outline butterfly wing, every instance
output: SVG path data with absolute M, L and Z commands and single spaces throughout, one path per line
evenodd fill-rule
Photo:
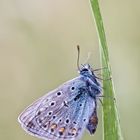
M 95 108 L 95 103 L 92 98 L 88 95 L 88 91 L 84 90 L 79 90 L 82 86 L 82 88 L 87 86 L 86 85 L 84 81 L 79 77 L 78 78 L 71 80 L 59 87 L 55 90 L 44 96 L 35 102 L 30 106 L 26 109 L 23 112 L 19 117 L 19 121 L 24 129 L 29 133 L 43 139 L 54 140 L 74 140 L 79 137 L 80 137 L 88 122 L 89 118 L 92 114 L 91 109 Z
M 98 123 L 97 110 L 97 103 L 95 98 L 95 102 L 94 100 L 95 104 L 95 106 L 93 110 L 92 114 L 89 119 L 89 121 L 86 127 L 87 127 L 87 128 L 90 133 L 90 134 L 94 134 L 96 130 Z

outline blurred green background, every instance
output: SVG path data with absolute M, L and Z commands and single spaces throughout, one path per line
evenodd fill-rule
M 88 52 L 92 53 L 89 62 L 94 68 L 100 68 L 99 52 L 98 47 L 98 39 L 88 0 L 8 0 L 0 0 L 0 139 L 3 140 L 37 140 L 37 138 L 30 136 L 23 131 L 17 121 L 17 118 L 21 111 L 35 100 L 64 82 L 78 75 L 76 65 L 77 53 L 76 46 L 78 43 L 81 47 L 80 63 L 84 63 L 86 59 Z M 140 1 L 138 0 L 133 1 L 129 0 L 118 0 L 116 1 L 109 0 L 105 1 L 100 1 L 100 5 L 105 27 L 110 56 L 110 62 L 112 66 L 114 83 L 116 91 L 116 95 L 120 116 L 123 135 L 125 140 L 135 140 L 140 138 L 139 129 L 140 131 L 140 91 L 140 42 L 140 31 L 139 27 L 140 23 Z M 93 137 L 92 137 L 86 132 L 81 140 L 102 140 L 102 127 L 101 106 L 99 103 L 99 125 L 97 131 Z

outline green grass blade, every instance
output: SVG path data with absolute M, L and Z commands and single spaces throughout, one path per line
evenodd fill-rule
M 119 117 L 116 105 L 116 103 L 113 99 L 109 98 L 104 98 L 103 101 L 103 128 L 104 132 L 103 136 L 103 140 L 123 140 L 123 139 L 120 127 Z M 107 78 L 111 77 L 111 68 L 109 62 L 109 56 L 107 44 L 104 28 L 103 23 L 102 17 L 100 11 L 98 0 L 90 0 L 91 8 L 96 25 L 98 35 L 100 51 L 101 63 L 102 67 L 106 67 L 108 69 L 104 69 L 102 72 L 103 77 L 104 79 Z M 104 80 L 103 83 L 103 88 L 104 86 L 103 92 L 104 96 L 109 97 L 114 97 L 115 95 L 114 86 L 113 88 L 113 83 L 112 79 L 110 80 Z

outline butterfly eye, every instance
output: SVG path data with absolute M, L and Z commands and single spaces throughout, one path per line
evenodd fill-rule
M 83 69 L 82 70 L 82 71 L 87 72 L 89 70 L 85 68 Z

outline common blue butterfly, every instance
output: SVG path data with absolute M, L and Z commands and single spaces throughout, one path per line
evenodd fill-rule
M 36 136 L 42 139 L 49 140 L 75 140 L 79 139 L 82 134 L 83 131 L 87 128 L 91 135 L 95 133 L 98 122 L 97 111 L 97 101 L 101 95 L 101 91 L 102 89 L 100 84 L 93 70 L 88 63 L 80 66 L 79 69 L 79 76 L 71 80 L 66 82 L 54 90 L 45 95 L 33 103 L 23 111 L 20 115 L 18 119 L 23 129 L 32 135 Z M 79 51 L 79 46 L 78 49 Z M 78 57 L 79 59 L 79 54 Z

